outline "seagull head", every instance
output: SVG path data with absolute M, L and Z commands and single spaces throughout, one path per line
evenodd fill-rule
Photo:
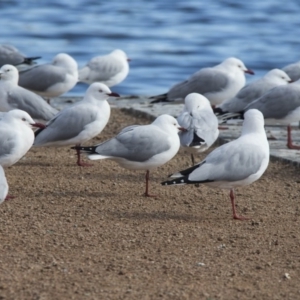
M 238 59 L 234 57 L 229 57 L 231 58 L 227 58 L 222 64 L 225 66 L 232 67 L 236 69 L 240 70 L 245 73 L 247 73 L 253 75 L 254 75 L 254 72 L 250 69 L 246 68 L 245 64 L 239 59 Z
M 16 83 L 16 84 L 18 83 L 19 75 L 17 68 L 11 65 L 7 64 L 5 65 L 3 65 L 0 70 L 0 80 L 8 81 L 12 81 Z
M 94 82 L 96 83 L 91 84 L 88 89 L 85 96 L 86 100 L 88 98 L 92 98 L 98 100 L 106 100 L 110 97 L 120 97 L 120 95 L 111 91 L 105 84 L 98 82 Z

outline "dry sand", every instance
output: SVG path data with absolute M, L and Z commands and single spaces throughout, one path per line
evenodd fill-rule
M 92 168 L 80 168 L 75 165 L 74 151 L 67 147 L 58 149 L 48 148 L 31 149 L 24 159 L 6 171 L 11 194 L 17 197 L 0 205 L 0 299 L 181 299 L 300 299 L 300 227 L 299 192 L 300 186 L 299 169 L 285 163 L 271 162 L 266 172 L 261 179 L 248 187 L 237 190 L 237 211 L 252 218 L 248 221 L 233 221 L 228 192 L 204 187 L 186 186 L 166 187 L 159 184 L 170 173 L 189 166 L 191 158 L 183 150 L 171 161 L 150 174 L 151 180 L 150 192 L 158 194 L 159 198 L 144 198 L 144 173 L 139 171 L 128 171 L 109 161 L 95 161 Z M 114 108 L 109 124 L 100 136 L 89 144 L 94 144 L 109 138 L 126 125 L 149 123 L 146 119 L 133 117 Z

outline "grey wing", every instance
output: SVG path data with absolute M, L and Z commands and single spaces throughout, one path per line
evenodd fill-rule
M 16 65 L 20 64 L 24 62 L 24 56 L 14 47 L 10 45 L 0 45 L 0 67 L 6 64 Z
M 148 160 L 154 156 L 158 154 L 168 150 L 171 146 L 167 139 L 168 135 L 159 130 L 154 126 L 148 125 L 152 127 L 144 126 L 136 126 L 125 129 L 119 133 L 116 137 L 101 144 L 96 148 L 96 152 L 101 155 L 127 159 L 128 160 L 138 162 L 143 162 Z
M 257 146 L 250 143 L 240 143 L 239 140 L 235 140 L 216 149 L 208 155 L 203 163 L 189 175 L 189 180 L 196 181 L 226 181 L 231 182 L 243 180 L 258 172 L 264 159 L 267 159 L 267 154 L 263 151 L 259 151 Z
M 179 134 L 180 141 L 181 145 L 185 146 L 185 147 L 189 146 L 192 142 L 194 137 L 194 129 L 192 125 L 193 123 L 193 119 L 191 115 L 187 111 L 184 111 L 178 116 L 177 120 L 179 125 L 187 130 L 188 131 L 181 131 Z
M 6 125 L 4 128 L 1 121 L 0 123 L 0 158 L 11 154 L 17 146 L 15 137 L 15 133 L 7 128 Z
M 268 92 L 253 102 L 248 105 L 245 109 L 245 111 L 250 109 L 255 108 L 259 110 L 263 113 L 265 119 L 269 118 L 273 118 L 278 119 L 286 117 L 292 111 L 296 108 L 300 106 L 300 91 L 298 85 L 288 84 L 290 85 L 279 86 L 272 89 Z
M 229 100 L 224 102 L 220 107 L 225 111 L 232 112 L 240 112 L 244 110 L 246 106 L 266 93 L 267 91 L 276 86 L 277 85 L 271 84 L 267 81 L 263 80 L 261 81 L 254 82 L 251 84 L 247 85 L 241 89 L 235 97 Z
M 282 70 L 286 72 L 293 81 L 298 81 L 296 80 L 300 79 L 300 62 L 292 64 L 291 64 L 283 68 Z
M 9 91 L 6 95 L 8 104 L 13 108 L 21 109 L 27 112 L 33 119 L 40 120 L 48 121 L 56 115 L 58 111 L 52 107 L 42 98 L 34 93 L 20 87 L 15 87 L 13 91 Z
M 25 88 L 33 91 L 42 92 L 46 91 L 50 87 L 58 83 L 64 82 L 66 78 L 66 71 L 62 68 L 54 66 L 50 64 L 45 64 L 43 65 L 39 65 L 29 69 L 24 70 L 19 73 L 19 85 Z
M 114 58 L 115 59 L 111 59 L 108 57 L 103 56 L 105 57 L 97 57 L 91 60 L 88 64 L 88 66 L 94 73 L 94 77 L 96 72 L 97 75 L 95 79 L 95 80 L 100 81 L 105 81 L 116 75 L 117 73 L 121 72 L 123 67 L 122 63 L 118 60 Z
M 200 110 L 202 111 L 197 111 L 193 113 L 193 124 L 194 130 L 198 137 L 204 140 L 204 141 L 207 145 L 209 147 L 214 143 L 218 136 L 219 131 L 218 130 L 218 120 L 216 116 L 215 116 L 213 112 L 205 110 Z
M 36 135 L 34 145 L 42 145 L 46 143 L 56 142 L 60 141 L 64 141 L 76 137 L 83 129 L 84 131 L 85 126 L 96 120 L 97 112 L 89 107 L 78 105 L 74 105 L 67 108 L 58 113 L 47 125 L 45 129 L 40 129 Z
M 168 99 L 171 100 L 185 97 L 190 93 L 194 92 L 204 95 L 207 93 L 212 93 L 221 91 L 227 87 L 228 83 L 228 76 L 224 72 L 210 68 L 202 69 L 191 76 L 190 78 L 183 82 L 177 84 L 172 87 L 168 93 Z

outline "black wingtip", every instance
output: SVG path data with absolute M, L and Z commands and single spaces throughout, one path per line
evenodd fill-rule
M 41 58 L 41 56 L 37 56 L 39 57 L 28 57 L 24 58 L 24 59 L 23 63 L 26 64 L 30 64 L 28 65 L 32 64 L 33 61 Z
M 191 147 L 200 146 L 206 141 L 200 137 L 194 132 L 194 136 L 192 141 L 190 145 L 189 146 Z
M 219 107 L 214 107 L 213 110 L 214 114 L 217 115 L 221 115 L 227 112 L 225 111 L 224 111 Z
M 85 147 L 76 145 L 76 146 L 71 147 L 71 149 L 79 151 L 77 150 L 79 150 L 85 153 L 92 154 L 98 153 L 96 151 L 97 146 L 87 146 Z
M 162 102 L 171 102 L 166 98 L 168 97 L 167 93 L 163 94 L 157 96 L 153 96 L 148 99 L 155 99 L 149 103 L 153 104 Z

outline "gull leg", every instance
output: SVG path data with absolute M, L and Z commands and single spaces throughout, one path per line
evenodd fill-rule
M 149 173 L 150 173 L 148 169 L 146 172 L 145 178 L 146 184 L 146 189 L 144 195 L 146 197 L 157 197 L 154 195 L 149 194 L 148 189 L 149 191 Z
M 291 131 L 291 127 L 289 124 L 287 127 L 287 146 L 289 149 L 293 149 L 300 150 L 300 146 L 294 145 L 292 141 Z
M 78 166 L 87 167 L 93 166 L 94 165 L 90 164 L 83 162 L 80 158 L 80 150 L 78 149 L 76 149 L 77 155 L 77 164 Z M 79 144 L 75 146 L 80 146 L 80 144 Z
M 192 166 L 196 165 L 195 164 L 195 161 L 194 156 L 192 153 L 191 156 Z
M 249 218 L 242 216 L 237 215 L 235 205 L 235 201 L 234 192 L 232 188 L 230 191 L 230 196 L 232 207 L 233 214 L 233 218 L 239 220 L 249 220 Z
M 16 197 L 12 195 L 7 195 L 5 199 L 5 201 L 12 199 L 13 199 Z

